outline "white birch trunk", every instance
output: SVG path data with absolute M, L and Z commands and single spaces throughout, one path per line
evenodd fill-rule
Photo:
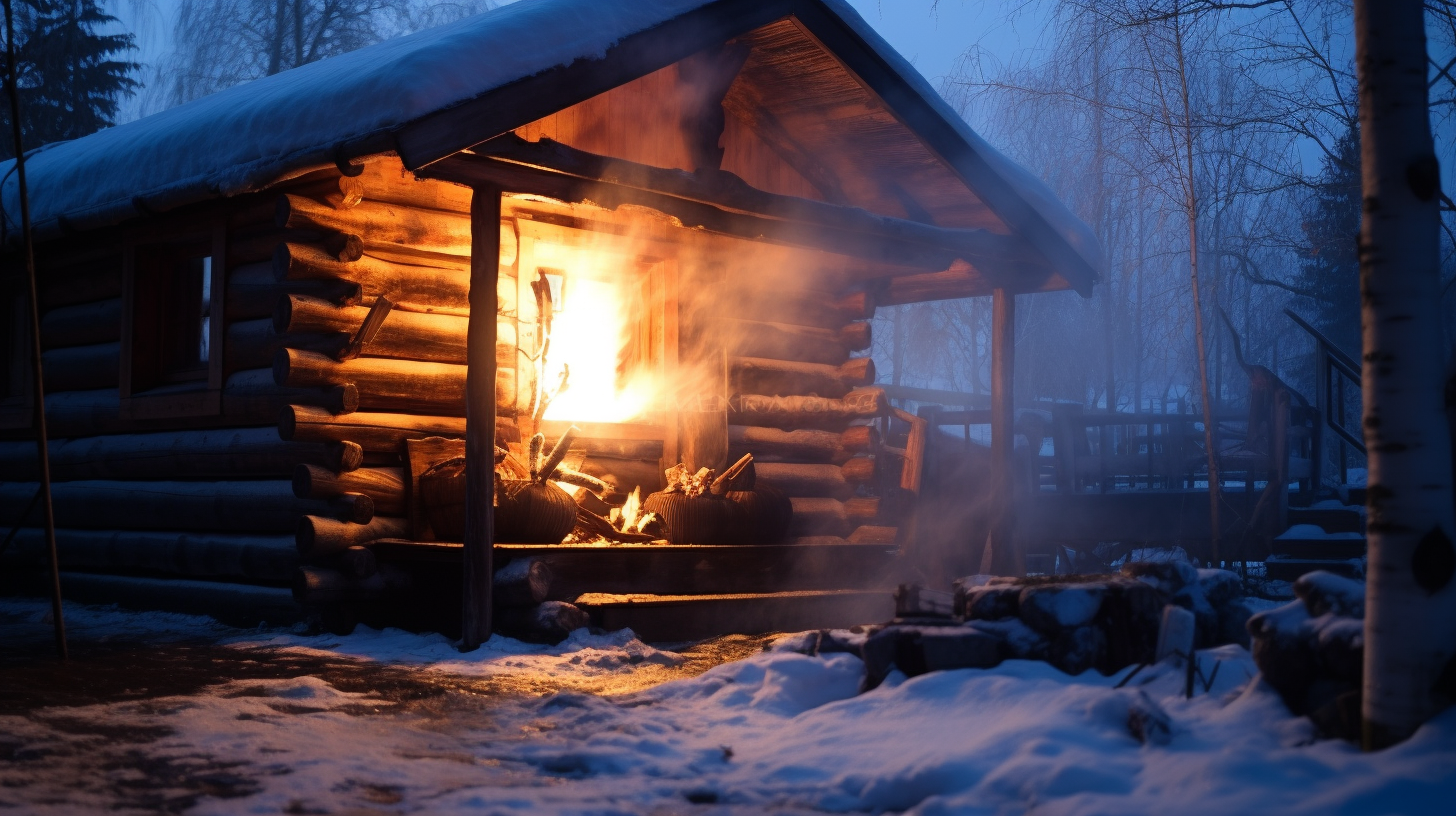
M 1443 370 L 1438 287 L 1438 179 L 1427 106 L 1427 67 L 1422 0 L 1355 0 L 1364 207 L 1360 239 L 1363 347 L 1363 423 L 1369 455 L 1368 528 L 1369 547 L 1363 693 L 1364 744 L 1374 750 L 1407 738 L 1445 703 L 1432 689 L 1456 649 L 1456 552 L 1452 545 L 1453 520 L 1450 440 L 1443 412 Z

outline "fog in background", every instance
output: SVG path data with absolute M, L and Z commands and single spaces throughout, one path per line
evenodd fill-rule
M 1189 264 L 1191 248 L 1199 249 L 1210 384 L 1216 402 L 1237 407 L 1247 388 L 1231 336 L 1215 314 L 1222 308 L 1239 333 L 1246 361 L 1268 366 L 1312 400 L 1312 340 L 1282 313 L 1293 308 L 1357 357 L 1359 334 L 1354 232 L 1358 227 L 1358 147 L 1352 131 L 1355 113 L 1352 24 L 1348 2 L 1308 0 L 1217 12 L 1202 0 L 1183 0 L 1181 17 L 1147 15 L 1170 4 L 1151 0 L 851 0 L 851 4 L 931 81 L 986 139 L 1046 182 L 1102 238 L 1109 262 L 1093 299 L 1064 292 L 1018 299 L 1017 402 L 1057 399 L 1117 410 L 1190 410 L 1199 401 Z M 317 15 L 277 30 L 274 0 L 108 0 L 106 6 L 137 39 L 143 89 L 123 104 L 122 122 L 238 82 L 499 4 L 490 0 L 332 0 L 307 4 L 347 21 L 321 27 Z M 876 317 L 875 359 L 885 382 L 977 393 L 989 391 L 989 298 L 885 308 Z M 1432 117 L 1447 195 L 1456 187 L 1456 80 L 1432 68 Z M 1441 67 L 1456 56 L 1456 15 L 1450 0 L 1430 0 L 1430 54 Z M 1456 213 L 1446 213 L 1443 282 L 1456 281 Z M 1442 289 L 1446 314 L 1456 309 L 1456 292 Z

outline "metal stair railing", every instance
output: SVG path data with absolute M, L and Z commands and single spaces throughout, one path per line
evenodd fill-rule
M 1361 366 L 1312 325 L 1287 307 L 1284 313 L 1316 341 L 1316 404 L 1323 425 L 1333 431 L 1339 441 L 1341 484 L 1347 481 L 1348 446 L 1358 451 L 1362 456 L 1367 455 L 1358 413 L 1354 418 L 1354 428 L 1347 420 L 1348 397 L 1360 394 L 1361 385 Z M 1317 478 L 1322 472 L 1323 451 L 1317 448 L 1314 452 L 1316 459 L 1314 470 Z

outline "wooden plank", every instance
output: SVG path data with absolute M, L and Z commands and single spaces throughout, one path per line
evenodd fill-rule
M 466 507 L 462 609 L 462 648 L 468 652 L 477 648 L 491 635 L 494 521 L 494 455 L 497 405 L 496 348 L 500 246 L 501 189 L 487 185 L 474 186 L 471 208 L 471 252 L 470 319 L 467 333 L 466 430 L 466 494 L 470 499 Z
M 850 627 L 885 622 L 894 616 L 893 592 L 887 591 L 857 591 L 841 590 L 722 595 L 621 595 L 594 593 L 578 597 L 575 604 L 591 615 L 596 624 L 607 630 L 631 629 L 643 640 L 651 642 L 679 642 L 703 639 L 730 633 L 746 634 Z

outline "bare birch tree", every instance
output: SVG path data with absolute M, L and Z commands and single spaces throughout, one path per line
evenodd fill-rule
M 1355 0 L 1363 201 L 1360 248 L 1362 302 L 1364 427 L 1369 454 L 1368 524 L 1369 558 L 1364 654 L 1363 739 L 1366 749 L 1378 749 L 1402 740 L 1451 700 L 1436 686 L 1450 672 L 1456 647 L 1456 551 L 1453 545 L 1451 445 L 1442 408 L 1442 355 L 1438 295 L 1440 175 L 1430 130 L 1423 4 L 1418 0 Z

